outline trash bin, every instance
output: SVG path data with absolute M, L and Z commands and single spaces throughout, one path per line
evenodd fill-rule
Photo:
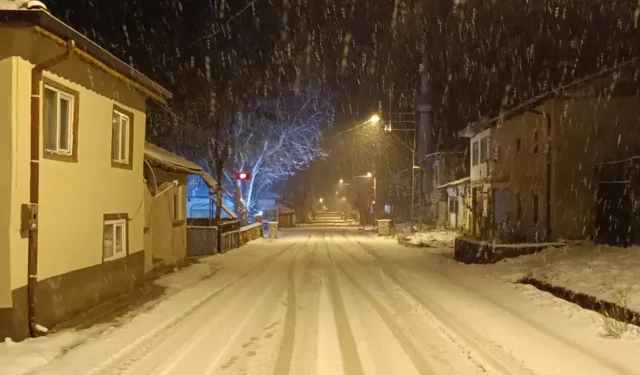
M 391 234 L 391 220 L 389 219 L 378 219 L 377 222 L 378 232 L 378 236 L 390 236 Z
M 277 238 L 278 230 L 278 223 L 277 221 L 275 222 L 269 222 L 268 225 L 268 234 L 269 238 Z

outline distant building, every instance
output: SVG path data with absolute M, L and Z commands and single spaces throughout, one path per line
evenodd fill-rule
M 440 186 L 469 176 L 469 170 L 467 160 L 468 157 L 466 151 L 442 151 L 434 153 L 425 156 L 422 162 L 423 183 L 424 205 L 425 212 L 424 216 L 426 223 L 434 223 L 439 226 L 448 226 L 449 220 L 449 201 L 447 197 L 440 188 Z

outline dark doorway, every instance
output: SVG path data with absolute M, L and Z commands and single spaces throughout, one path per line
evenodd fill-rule
M 632 211 L 629 185 L 625 183 L 601 183 L 598 185 L 597 202 L 596 225 L 596 238 L 599 243 L 614 245 L 625 246 L 631 244 L 632 235 L 631 226 Z

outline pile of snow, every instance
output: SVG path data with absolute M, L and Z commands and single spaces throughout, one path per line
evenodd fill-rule
M 621 305 L 626 305 L 629 309 L 640 312 L 640 283 L 638 279 L 638 270 L 640 270 L 640 247 L 634 247 L 624 248 L 609 246 L 586 244 L 582 245 L 567 246 L 562 248 L 548 248 L 538 253 L 511 259 L 506 259 L 496 264 L 476 267 L 487 267 L 490 273 L 501 279 L 513 282 L 517 281 L 524 277 L 530 277 L 557 286 Z
M 430 230 L 430 231 L 414 233 L 405 235 L 403 240 L 413 245 L 427 247 L 453 247 L 455 243 L 455 238 L 461 235 L 458 232 L 449 230 Z

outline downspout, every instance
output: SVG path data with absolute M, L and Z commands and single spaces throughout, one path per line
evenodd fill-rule
M 529 109 L 528 112 L 542 116 L 544 116 L 546 121 L 547 127 L 547 155 L 546 159 L 547 163 L 546 176 L 547 181 L 546 188 L 546 223 L 545 223 L 547 231 L 546 236 L 548 241 L 551 236 L 551 188 L 552 166 L 552 147 L 551 136 L 552 124 L 551 117 L 548 113 L 533 109 Z
M 30 144 L 30 199 L 28 207 L 23 210 L 24 215 L 28 214 L 28 281 L 27 285 L 28 297 L 28 319 L 30 336 L 35 337 L 46 332 L 37 323 L 35 317 L 35 303 L 38 278 L 38 220 L 39 186 L 40 136 L 41 127 L 40 122 L 41 90 L 43 71 L 67 59 L 73 54 L 75 47 L 75 41 L 69 40 L 66 45 L 66 51 L 62 54 L 35 65 L 32 70 L 31 79 L 31 101 L 30 105 L 31 119 Z

